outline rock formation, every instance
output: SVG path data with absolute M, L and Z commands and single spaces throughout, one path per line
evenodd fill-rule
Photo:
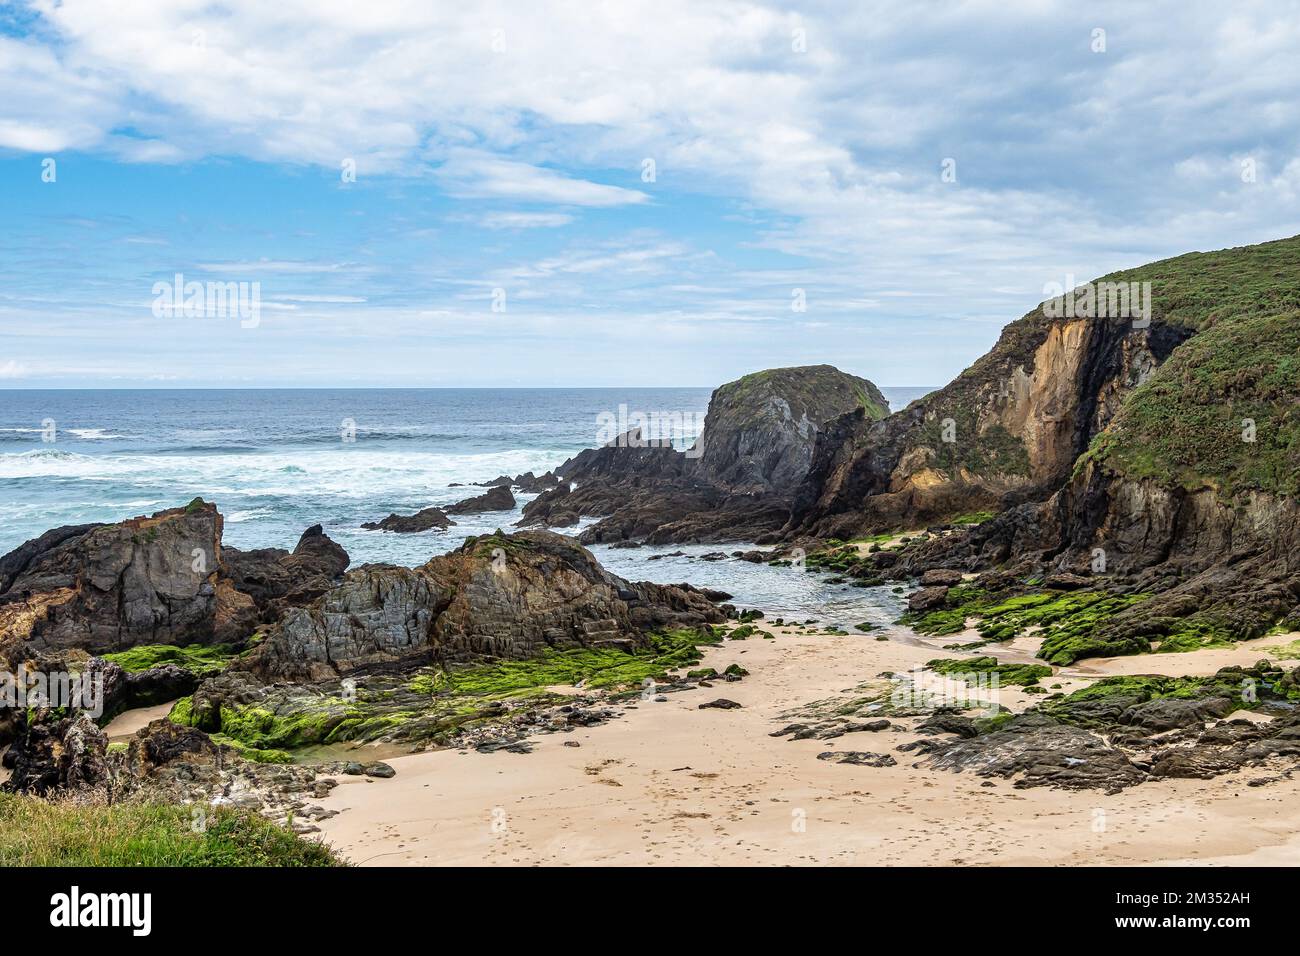
M 752 540 L 781 528 L 789 515 L 790 497 L 809 469 L 817 437 L 826 422 L 855 408 L 872 421 L 889 413 L 887 403 L 873 384 L 825 365 L 758 372 L 718 388 L 711 398 L 703 432 L 694 448 L 680 453 L 666 439 L 643 435 L 638 427 L 601 448 L 586 450 L 555 470 L 562 483 L 526 505 L 520 525 L 567 526 L 586 516 L 602 518 L 579 536 L 586 543 L 644 540 L 654 543 L 686 541 Z
M 264 624 L 278 619 L 285 609 L 311 602 L 335 585 L 349 563 L 348 555 L 317 526 L 306 530 L 293 553 L 274 548 L 243 552 L 221 546 L 222 518 L 214 506 L 197 499 L 188 506 L 114 524 L 88 525 L 52 530 L 0 559 L 0 671 L 26 683 L 28 675 L 61 675 L 97 683 L 103 706 L 96 718 L 104 722 L 123 709 L 165 702 L 192 691 L 200 678 L 190 671 L 169 662 L 130 674 L 97 656 L 145 645 L 242 645 Z M 0 710 L 0 745 L 14 738 L 21 709 Z
M 497 511 L 506 511 L 513 510 L 516 505 L 515 498 L 508 487 L 498 485 L 481 495 L 470 498 L 449 506 L 445 510 L 447 514 L 461 515 Z
M 15 663 L 30 654 L 72 648 L 96 653 L 148 643 L 191 644 L 235 640 L 248 633 L 258 613 L 253 599 L 222 574 L 221 517 L 214 506 L 197 500 L 188 506 L 115 524 L 58 529 L 27 543 L 0 560 L 0 655 Z
M 308 607 L 288 610 L 279 626 L 270 630 L 265 641 L 240 666 L 265 679 L 328 680 L 365 667 L 465 661 L 488 658 L 526 658 L 544 649 L 586 646 L 637 646 L 655 628 L 722 622 L 726 615 L 701 593 L 686 587 L 630 583 L 604 570 L 586 549 L 564 536 L 541 530 L 469 539 L 461 548 L 414 569 L 372 564 L 348 573 L 340 584 Z
M 841 537 L 942 522 L 968 511 L 1000 512 L 976 526 L 874 557 L 885 577 L 906 578 L 935 567 L 984 572 L 981 588 L 1037 579 L 1058 590 L 1091 589 L 1139 597 L 1085 633 L 1043 646 L 1056 664 L 1091 654 L 1129 653 L 1259 636 L 1280 621 L 1300 625 L 1300 567 L 1294 559 L 1300 541 L 1300 424 L 1294 412 L 1300 377 L 1294 358 L 1300 347 L 1300 242 L 1300 238 L 1212 253 L 1183 256 L 1099 280 L 1094 287 L 1148 281 L 1152 286 L 1150 321 L 1116 317 L 1048 318 L 1046 305 L 1007 327 L 995 348 L 945 388 L 878 424 L 847 415 L 827 427 L 783 533 L 789 539 Z
M 442 510 L 436 507 L 430 507 L 421 510 L 414 515 L 404 516 L 393 513 L 379 522 L 369 522 L 362 524 L 362 528 L 368 530 L 380 530 L 401 533 L 415 533 L 431 530 L 445 530 L 455 524 Z

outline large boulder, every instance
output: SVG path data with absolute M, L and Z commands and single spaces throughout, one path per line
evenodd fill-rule
M 824 365 L 758 371 L 715 389 L 710 401 L 704 431 L 693 454 L 698 454 L 701 476 L 736 492 L 789 493 L 802 481 L 809 469 L 817 436 L 825 423 L 849 411 L 860 410 L 869 421 L 884 418 L 889 412 L 888 402 L 872 382 Z
M 14 663 L 36 653 L 74 648 L 96 654 L 146 643 L 190 644 L 235 640 L 247 633 L 256 614 L 252 601 L 220 574 L 222 518 L 214 506 L 197 499 L 188 506 L 114 524 L 58 529 L 26 544 L 0 560 L 0 654 Z

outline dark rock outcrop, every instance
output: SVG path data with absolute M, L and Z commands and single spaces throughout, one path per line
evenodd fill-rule
M 108 739 L 89 715 L 83 713 L 73 717 L 56 718 L 47 710 L 28 716 L 28 727 L 6 754 L 6 765 L 11 767 L 11 776 L 2 787 L 8 791 L 42 796 L 68 791 L 105 789 L 109 782 L 107 755 Z
M 459 515 L 499 511 L 506 511 L 513 510 L 516 505 L 516 501 L 508 486 L 495 486 L 483 494 L 467 499 L 447 507 L 445 513 L 451 515 Z
M 827 422 L 854 408 L 873 420 L 888 414 L 887 403 L 872 383 L 824 365 L 757 372 L 718 388 L 711 397 L 704 430 L 693 449 L 679 453 L 667 438 L 645 436 L 638 426 L 603 447 L 584 451 L 555 470 L 562 482 L 525 506 L 522 526 L 537 525 L 553 527 L 574 524 L 579 516 L 602 519 L 579 536 L 586 543 L 644 540 L 653 543 L 700 541 L 753 540 L 779 529 L 789 516 L 790 496 L 808 471 L 818 433 Z
M 334 586 L 351 562 L 344 549 L 326 535 L 319 524 L 306 529 L 292 553 L 278 549 L 262 549 L 243 551 L 227 547 L 222 550 L 221 578 L 228 580 L 237 591 L 250 597 L 256 606 L 259 620 L 267 622 L 278 619 L 286 608 L 306 605 Z
M 123 709 L 165 702 L 191 692 L 198 679 L 186 669 L 168 664 L 131 674 L 97 656 L 141 645 L 243 644 L 261 624 L 277 620 L 286 608 L 308 604 L 335 586 L 349 562 L 348 555 L 317 526 L 307 529 L 292 553 L 276 549 L 242 552 L 221 546 L 222 518 L 214 506 L 197 499 L 188 506 L 118 523 L 55 529 L 0 559 L 0 667 L 13 673 L 70 674 L 95 683 L 102 695 L 102 710 L 92 715 L 104 722 Z M 19 730 L 12 712 L 0 713 L 0 743 L 10 741 Z
M 214 506 L 197 500 L 188 506 L 115 524 L 63 529 L 48 533 L 1 559 L 5 584 L 0 593 L 0 654 L 14 664 L 32 654 L 73 648 L 96 653 L 147 643 L 191 644 L 239 640 L 248 633 L 258 615 L 252 597 L 240 592 L 222 573 L 221 517 Z
M 436 507 L 428 507 L 412 515 L 404 516 L 393 513 L 380 521 L 363 523 L 362 528 L 368 530 L 380 530 L 401 533 L 416 533 L 431 530 L 445 530 L 454 524 L 442 510 Z
M 540 476 L 535 476 L 533 472 L 529 471 L 513 478 L 512 484 L 518 491 L 528 494 L 537 494 L 552 489 L 560 484 L 560 478 L 553 472 L 547 472 Z
M 626 581 L 604 570 L 587 550 L 569 538 L 549 532 L 537 531 L 469 539 L 459 550 L 435 558 L 416 569 L 371 564 L 348 573 L 341 584 L 307 608 L 291 609 L 258 649 L 239 665 L 266 679 L 328 680 L 357 669 L 434 661 L 453 662 L 492 657 L 523 658 L 546 648 L 606 645 L 631 647 L 645 640 L 645 632 L 658 628 L 722 622 L 726 615 L 695 589 Z

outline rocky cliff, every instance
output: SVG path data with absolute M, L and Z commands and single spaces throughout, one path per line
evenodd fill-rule
M 1159 392 L 1153 388 L 1134 394 L 1187 340 L 1226 321 L 1281 312 L 1300 304 L 1300 239 L 1290 239 L 1213 253 L 1194 253 L 1101 278 L 1083 288 L 1097 294 L 1092 307 L 1080 293 L 1071 316 L 1063 316 L 1060 300 L 1045 303 L 1006 328 L 994 348 L 950 384 L 879 423 L 853 413 L 829 424 L 819 439 L 807 476 L 795 495 L 787 536 L 839 537 L 941 521 L 959 514 L 1048 499 L 1073 475 L 1077 461 L 1126 406 L 1131 420 Z M 1104 290 L 1150 282 L 1150 315 L 1103 315 Z M 1179 452 L 1152 448 L 1152 455 L 1166 461 Z M 1161 415 L 1153 411 L 1151 433 L 1161 433 Z
M 785 533 L 791 536 L 851 537 L 857 533 L 945 521 L 966 510 L 997 510 L 993 519 L 881 558 L 889 576 L 905 577 L 941 567 L 986 572 L 981 587 L 1042 580 L 1125 598 L 1111 615 L 1044 641 L 1044 655 L 1061 664 L 1081 656 L 1181 648 L 1262 635 L 1275 625 L 1300 626 L 1300 570 L 1293 556 L 1300 541 L 1300 413 L 1300 238 L 1207 254 L 1192 254 L 1107 278 L 1116 281 L 1152 282 L 1152 312 L 1149 327 L 1116 318 L 1052 319 L 1038 311 L 1010 325 L 995 348 L 948 387 L 875 426 L 844 419 L 828 427 Z M 944 419 L 956 424 L 955 441 L 945 442 L 936 427 Z

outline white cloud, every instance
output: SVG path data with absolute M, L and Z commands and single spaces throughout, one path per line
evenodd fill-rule
M 367 301 L 366 297 L 334 295 L 278 295 L 272 298 L 277 301 L 312 303 L 339 304 L 359 304 Z
M 12 359 L 0 362 L 0 379 L 18 379 L 27 377 L 28 371 L 26 366 Z
M 640 191 L 567 177 L 557 171 L 514 161 L 497 158 L 477 151 L 455 150 L 438 170 L 436 177 L 449 194 L 461 198 L 499 198 L 566 205 L 602 207 L 640 203 L 648 200 L 650 196 Z
M 807 288 L 811 307 L 868 325 L 882 312 L 910 334 L 944 317 L 1009 319 L 1028 308 L 1044 281 L 1072 272 L 1080 278 L 1191 248 L 1212 248 L 1277 237 L 1300 221 L 1300 21 L 1265 2 L 1100 2 L 1081 7 L 1063 0 L 965 0 L 937 16 L 926 5 L 801 3 L 797 12 L 777 0 L 628 0 L 617 5 L 488 1 L 470 6 L 370 0 L 360 14 L 351 0 L 179 0 L 165 5 L 139 0 L 35 0 L 49 43 L 0 37 L 0 146 L 36 154 L 83 148 L 134 162 L 174 162 L 216 155 L 337 170 L 342 159 L 355 158 L 360 182 L 390 174 L 437 186 L 464 207 L 446 218 L 499 230 L 474 267 L 442 281 L 479 296 L 496 281 L 510 286 L 511 301 L 641 316 L 647 300 L 665 306 L 653 319 L 678 334 L 701 325 L 757 324 L 788 310 L 791 286 Z M 739 269 L 709 254 L 712 234 L 691 222 L 605 244 L 581 229 L 620 216 L 687 208 L 695 195 L 777 266 Z M 359 264 L 258 259 L 252 244 L 246 260 L 202 266 L 224 274 L 365 273 Z M 525 237 L 543 251 L 514 252 L 510 231 L 562 228 Z M 1240 182 L 1240 158 L 1259 160 L 1255 189 Z M 1107 28 L 1106 53 L 1090 52 L 1091 30 Z M 956 159 L 957 183 L 940 181 L 940 161 Z M 794 28 L 806 29 L 807 52 L 791 47 Z M 640 180 L 644 159 L 655 160 L 656 182 Z M 349 284 L 376 302 L 383 289 Z M 924 370 L 936 362 L 902 356 Z
M 558 228 L 574 222 L 574 216 L 564 213 L 500 212 L 491 212 L 483 215 L 477 220 L 480 225 L 492 229 Z

